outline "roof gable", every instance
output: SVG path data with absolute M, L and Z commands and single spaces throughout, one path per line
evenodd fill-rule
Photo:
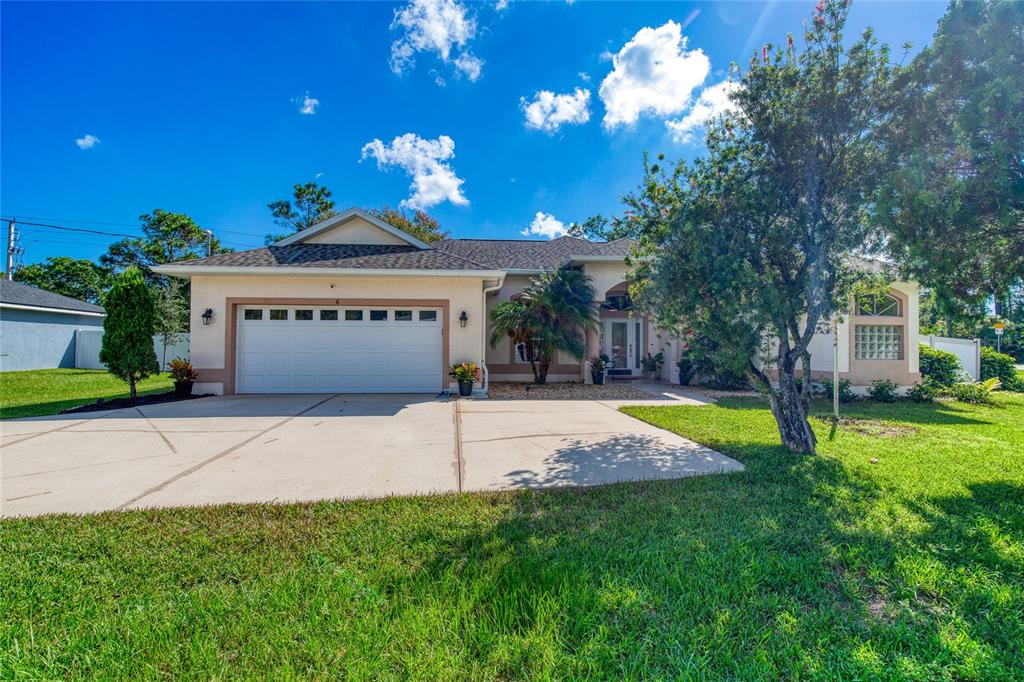
M 430 246 L 359 208 L 350 208 L 319 223 L 275 243 L 274 246 L 287 246 L 295 244 L 328 244 L 410 246 L 420 249 L 430 249 Z

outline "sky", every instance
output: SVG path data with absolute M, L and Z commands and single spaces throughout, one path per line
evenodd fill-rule
M 187 213 L 234 250 L 262 247 L 263 235 L 276 230 L 266 204 L 289 196 L 294 183 L 314 181 L 330 187 L 337 206 L 424 208 L 457 238 L 550 238 L 592 215 L 621 213 L 621 196 L 638 185 L 644 152 L 688 159 L 703 153 L 701 123 L 727 105 L 729 63 L 743 63 L 766 42 L 782 43 L 790 31 L 799 39 L 814 2 L 563 2 L 416 0 L 405 3 L 0 3 L 0 215 L 25 221 L 137 235 L 139 215 L 156 208 Z M 899 55 L 908 40 L 916 50 L 929 42 L 946 5 L 940 2 L 859 2 L 851 6 L 850 35 L 868 26 Z M 116 237 L 25 226 L 19 231 L 25 265 L 59 255 L 96 259 Z

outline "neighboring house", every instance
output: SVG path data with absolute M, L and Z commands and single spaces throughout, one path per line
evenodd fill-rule
M 532 380 L 527 350 L 504 339 L 495 347 L 490 346 L 489 312 L 495 305 L 518 294 L 534 275 L 565 265 L 579 266 L 591 279 L 601 302 L 599 330 L 586 336 L 587 357 L 604 353 L 613 360 L 616 375 L 639 376 L 644 353 L 666 351 L 662 377 L 673 381 L 679 343 L 655 329 L 646 317 L 633 315 L 626 285 L 628 241 L 594 242 L 568 236 L 544 241 L 455 239 L 426 244 L 355 207 L 268 247 L 156 267 L 159 273 L 191 279 L 191 359 L 200 376 L 199 392 L 231 393 L 346 392 L 439 392 L 454 385 L 447 374 L 450 363 L 470 361 L 484 364 L 487 380 Z M 860 329 L 858 350 L 839 363 L 842 374 L 860 380 L 886 375 L 903 384 L 917 376 L 917 311 L 916 288 L 893 288 L 904 303 L 900 318 L 853 317 L 840 332 L 840 342 L 849 345 L 849 328 Z M 561 353 L 550 369 L 549 381 L 589 381 L 588 364 Z M 900 333 L 873 328 L 900 326 Z
M 102 329 L 104 311 L 102 307 L 14 281 L 0 280 L 0 371 L 25 370 L 75 366 L 76 329 Z

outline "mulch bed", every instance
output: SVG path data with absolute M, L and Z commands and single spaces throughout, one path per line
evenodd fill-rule
M 601 385 L 574 383 L 554 383 L 542 385 L 510 382 L 492 382 L 489 386 L 489 399 L 496 400 L 597 400 L 603 399 L 618 400 L 650 399 L 655 396 L 625 384 L 611 383 Z
M 60 414 L 69 414 L 93 412 L 124 408 L 139 407 L 158 404 L 209 397 L 214 394 L 197 394 L 184 397 L 177 397 L 173 391 L 168 392 L 145 395 L 134 398 L 100 399 L 93 403 L 83 405 L 61 411 Z

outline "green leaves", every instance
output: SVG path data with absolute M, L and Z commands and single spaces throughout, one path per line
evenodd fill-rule
M 296 184 L 293 188 L 293 202 L 286 199 L 274 201 L 268 204 L 276 224 L 292 232 L 297 232 L 308 228 L 334 215 L 334 202 L 329 189 L 314 182 L 308 182 L 304 184 Z M 289 232 L 285 234 L 269 234 L 265 236 L 265 243 L 269 244 L 289 236 Z
M 138 268 L 130 267 L 116 278 L 104 301 L 107 316 L 104 320 L 102 344 L 99 357 L 111 373 L 129 384 L 132 398 L 136 393 L 136 383 L 159 371 L 152 338 L 156 321 L 156 308 L 152 293 Z
M 64 256 L 48 257 L 45 263 L 30 264 L 19 269 L 14 273 L 14 280 L 72 298 L 96 304 L 101 303 L 104 293 L 110 284 L 111 276 L 109 269 L 99 266 L 87 259 L 76 259 Z

